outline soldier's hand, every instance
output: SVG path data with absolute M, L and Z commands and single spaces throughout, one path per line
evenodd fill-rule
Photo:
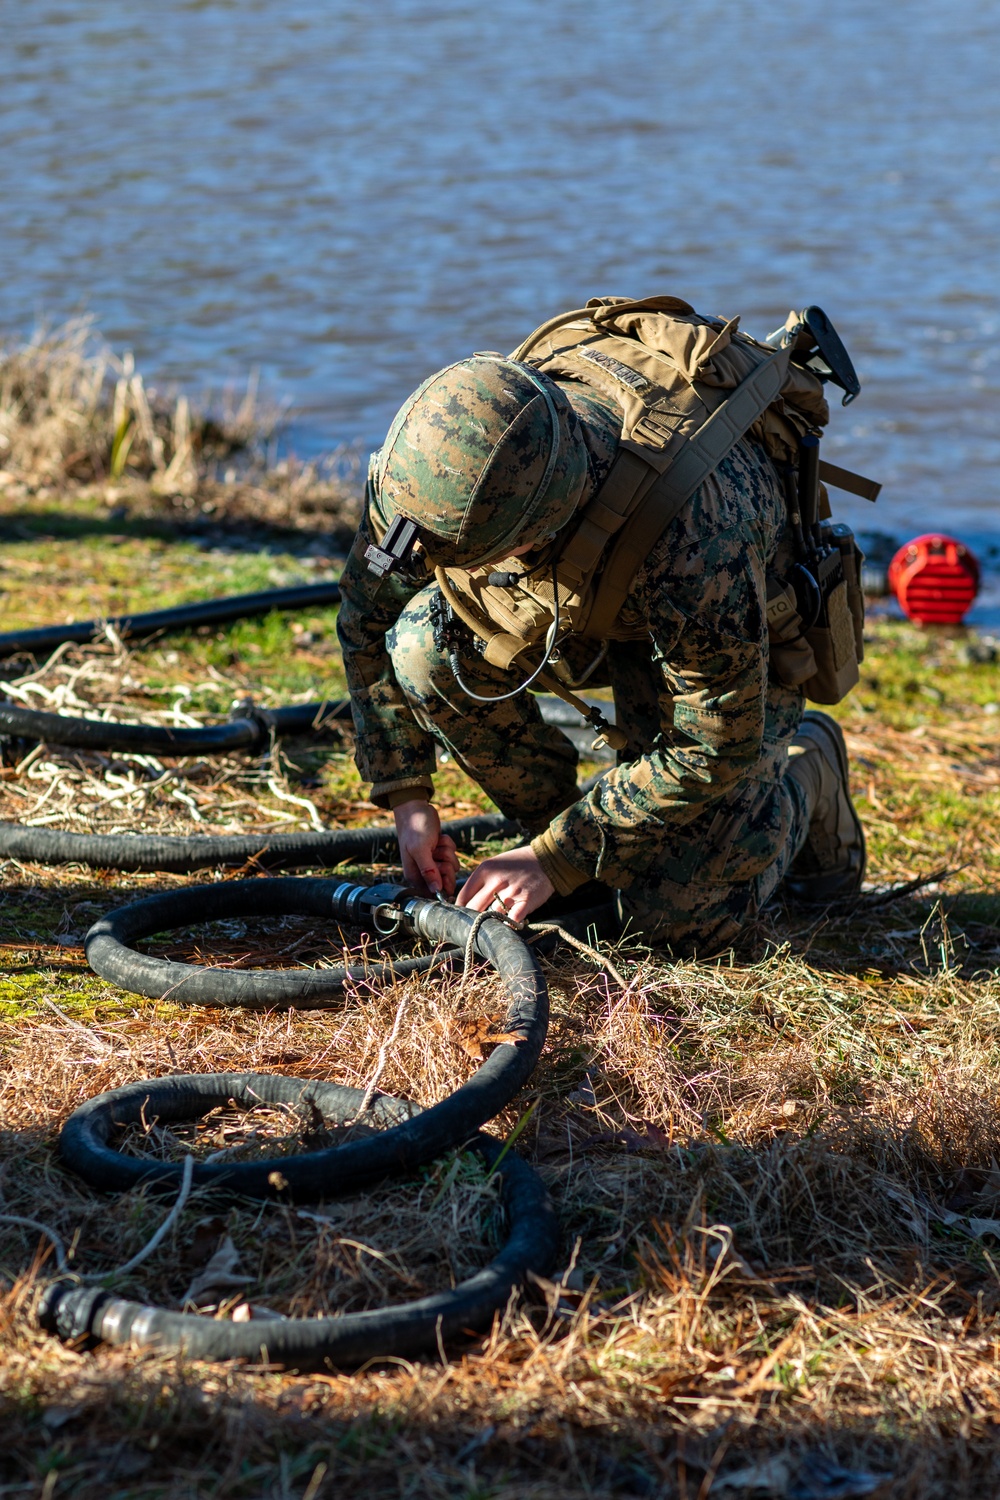
M 400 804 L 393 810 L 405 882 L 434 894 L 442 889 L 447 897 L 454 894 L 458 864 L 456 846 L 449 836 L 441 834 L 440 818 L 436 808 L 427 801 L 416 800 Z
M 477 911 L 485 911 L 494 904 L 514 921 L 521 921 L 545 902 L 554 892 L 554 888 L 530 846 L 524 846 L 487 859 L 478 866 L 461 889 L 456 904 Z

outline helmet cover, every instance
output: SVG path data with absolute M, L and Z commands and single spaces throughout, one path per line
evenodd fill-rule
M 477 567 L 500 559 L 517 547 L 535 544 L 567 523 L 583 496 L 588 480 L 587 450 L 579 420 L 569 400 L 554 381 L 529 366 L 493 354 L 476 354 L 432 375 L 409 397 L 394 419 L 382 449 L 374 456 L 373 471 L 379 511 L 387 523 L 395 513 L 407 516 L 418 525 L 430 562 L 443 567 Z

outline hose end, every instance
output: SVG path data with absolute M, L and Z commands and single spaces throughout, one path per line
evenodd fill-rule
M 598 732 L 592 747 L 596 750 L 606 745 L 616 751 L 624 750 L 628 742 L 626 733 L 613 724 L 602 714 L 598 708 L 593 707 L 587 716 L 590 724 Z
M 77 1283 L 64 1280 L 52 1283 L 41 1296 L 37 1311 L 37 1320 L 40 1328 L 47 1333 L 58 1336 L 63 1342 L 98 1341 L 94 1329 L 99 1313 L 111 1296 L 105 1288 L 80 1287 Z
M 383 907 L 401 907 L 414 893 L 408 886 L 384 882 L 369 886 L 362 886 L 352 882 L 333 883 L 331 898 L 332 912 L 335 918 L 369 927 L 375 926 L 377 931 L 376 913 Z
M 436 915 L 446 913 L 456 914 L 460 910 L 445 900 L 430 900 L 424 897 L 414 896 L 403 905 L 403 919 L 409 930 L 415 935 L 432 942 L 440 941 L 440 922 L 435 920 Z

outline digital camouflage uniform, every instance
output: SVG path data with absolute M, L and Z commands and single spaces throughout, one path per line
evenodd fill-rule
M 611 685 L 619 725 L 629 737 L 617 763 L 583 799 L 576 789 L 577 752 L 559 728 L 545 724 L 530 692 L 495 704 L 477 703 L 460 689 L 433 625 L 431 605 L 437 587 L 420 568 L 376 580 L 363 559 L 373 530 L 366 515 L 343 574 L 339 631 L 357 730 L 357 763 L 375 801 L 386 807 L 432 790 L 436 743 L 447 749 L 506 815 L 524 823 L 536 854 L 558 893 L 566 894 L 595 877 L 617 891 L 622 916 L 637 930 L 666 942 L 678 953 L 719 951 L 772 894 L 807 838 L 809 814 L 802 789 L 786 775 L 788 746 L 803 716 L 802 693 L 769 681 L 764 577 L 785 526 L 786 506 L 775 470 L 763 448 L 744 438 L 694 494 L 659 539 L 632 584 L 625 611 L 648 628 L 648 640 L 611 642 L 603 670 L 587 686 Z M 621 419 L 612 404 L 568 382 L 559 382 L 569 413 L 560 405 L 560 421 L 579 422 L 587 453 L 583 497 L 593 493 L 606 475 L 617 447 Z M 455 619 L 450 632 L 464 682 L 477 694 L 506 693 L 529 673 L 519 661 L 506 672 L 487 664 L 473 632 Z M 593 658 L 596 643 L 576 640 L 563 653 L 578 668 Z M 376 515 L 380 536 L 392 515 Z

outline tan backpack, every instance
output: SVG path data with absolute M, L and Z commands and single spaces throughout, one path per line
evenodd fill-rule
M 768 579 L 768 616 L 773 670 L 782 682 L 801 687 L 814 702 L 838 702 L 857 680 L 862 651 L 863 602 L 859 586 L 860 558 L 848 527 L 822 528 L 830 513 L 819 477 L 873 499 L 878 487 L 846 471 L 819 463 L 818 507 L 803 525 L 799 499 L 803 449 L 829 421 L 829 409 L 810 339 L 803 339 L 801 315 L 791 314 L 778 349 L 739 332 L 738 318 L 727 322 L 701 317 L 681 299 L 665 296 L 639 300 L 603 298 L 544 323 L 512 354 L 554 378 L 578 380 L 612 398 L 622 409 L 622 439 L 607 479 L 560 541 L 548 578 L 513 559 L 507 575 L 451 568 L 437 571 L 438 584 L 451 608 L 483 641 L 486 660 L 502 668 L 544 641 L 553 621 L 556 588 L 561 619 L 573 634 L 596 641 L 639 638 L 648 633 L 642 621 L 629 618 L 626 602 L 633 579 L 660 536 L 701 483 L 745 434 L 761 441 L 787 481 L 791 532 L 803 556 L 787 560 L 795 577 Z M 565 673 L 551 667 L 544 684 L 572 699 Z M 804 573 L 815 590 L 815 619 L 803 618 Z

